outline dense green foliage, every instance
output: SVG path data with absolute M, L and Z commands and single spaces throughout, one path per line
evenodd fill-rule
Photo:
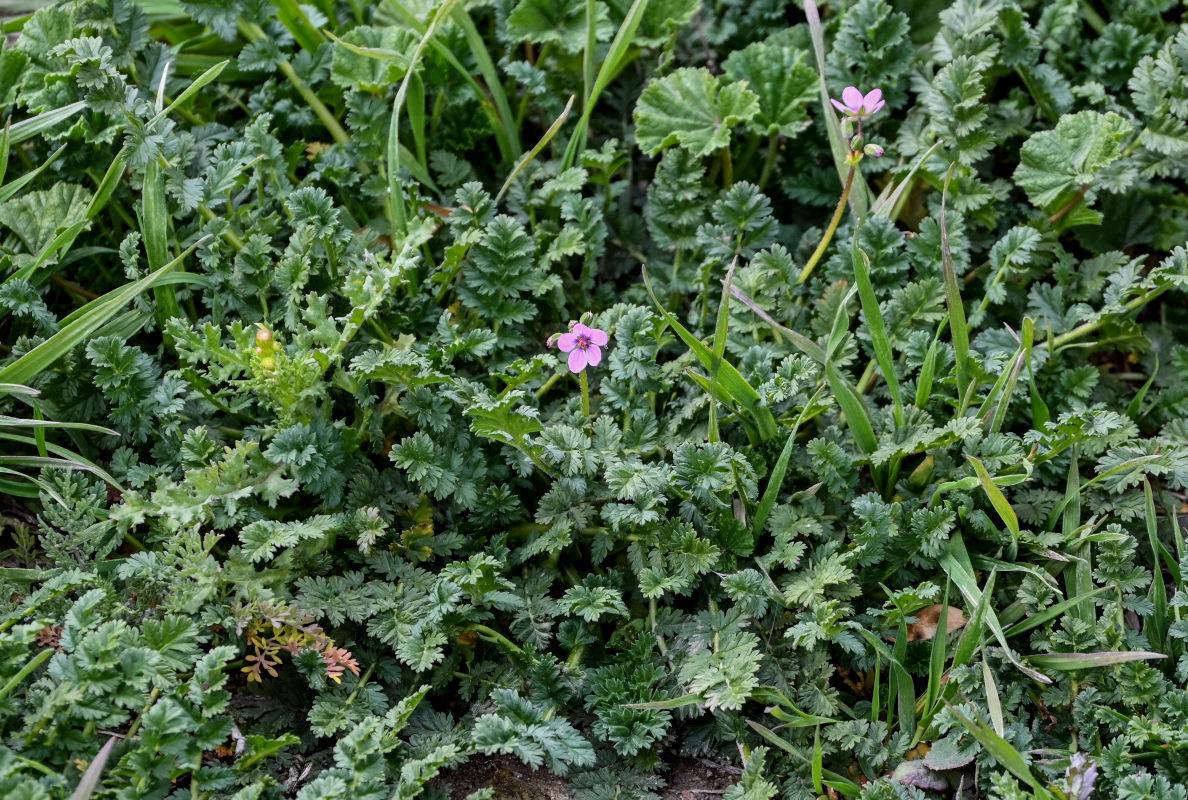
M 311 0 L 67 0 L 6 24 L 16 41 L 0 52 L 0 110 L 13 121 L 0 143 L 0 383 L 4 559 L 0 580 L 0 796 L 128 798 L 446 798 L 433 776 L 475 754 L 506 754 L 568 779 L 577 800 L 656 799 L 675 755 L 711 755 L 746 768 L 726 798 L 1080 798 L 1094 768 L 1097 798 L 1188 800 L 1188 556 L 1179 517 L 1188 484 L 1188 25 L 1172 0 L 855 0 L 817 5 L 771 0 Z M 575 376 L 546 340 L 581 318 L 611 335 L 601 363 Z M 828 101 L 852 84 L 887 99 L 855 141 Z

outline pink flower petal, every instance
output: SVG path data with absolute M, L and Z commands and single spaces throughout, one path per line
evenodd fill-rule
M 872 106 L 868 107 L 868 114 L 874 114 L 886 105 L 884 100 L 880 100 Z
M 579 349 L 574 349 L 570 354 L 568 358 L 568 366 L 572 373 L 579 373 L 587 366 L 588 351 Z
M 609 340 L 606 332 L 600 329 L 594 329 L 592 328 L 589 335 L 591 344 L 601 347 L 607 345 Z
M 857 110 L 862 104 L 863 100 L 863 96 L 860 90 L 853 86 L 849 86 L 844 89 L 843 94 L 843 99 L 847 107 L 851 110 Z
M 863 98 L 861 105 L 865 107 L 867 111 L 873 113 L 877 106 L 882 104 L 882 89 L 876 88 L 867 93 Z
M 561 351 L 567 353 L 574 350 L 577 345 L 577 335 L 572 332 L 561 335 L 557 341 L 557 345 Z
M 581 336 L 589 337 L 591 333 L 592 329 L 581 323 L 576 323 L 571 330 L 574 335 Z
M 849 109 L 843 104 L 836 99 L 830 98 L 830 101 L 837 110 L 842 113 L 845 114 L 849 112 Z
M 586 361 L 588 366 L 596 366 L 601 362 L 602 356 L 601 349 L 596 345 L 592 344 L 586 351 Z

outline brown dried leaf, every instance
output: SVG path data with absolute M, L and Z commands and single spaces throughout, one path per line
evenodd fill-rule
M 934 604 L 914 612 L 917 621 L 907 626 L 907 638 L 909 642 L 933 639 L 937 633 L 942 605 Z M 947 632 L 951 633 L 962 628 L 967 624 L 968 620 L 960 610 L 950 606 L 947 615 Z

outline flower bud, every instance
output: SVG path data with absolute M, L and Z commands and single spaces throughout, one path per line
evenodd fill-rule
M 594 316 L 592 312 L 587 311 L 582 314 L 579 321 L 582 324 L 587 326 L 591 325 Z
M 265 350 L 261 347 L 256 347 L 254 351 L 256 355 L 260 356 L 264 355 Z
M 261 369 L 268 371 L 275 369 L 276 365 L 276 360 L 271 356 L 267 356 L 261 359 L 260 364 Z
M 274 338 L 273 333 L 268 327 L 260 327 L 256 334 L 256 340 L 259 345 L 265 345 L 273 341 Z
M 872 143 L 867 145 L 863 148 L 865 154 L 874 158 L 881 158 L 884 154 L 884 149 L 879 145 Z
M 840 125 L 842 134 L 847 137 L 852 136 L 854 131 L 854 125 L 853 121 L 847 118 L 842 121 Z
M 857 134 L 850 138 L 850 149 L 854 151 L 862 150 L 863 148 L 864 140 L 861 134 Z
M 546 341 L 546 346 L 550 348 L 555 347 L 558 339 L 562 334 L 557 333 L 550 335 Z

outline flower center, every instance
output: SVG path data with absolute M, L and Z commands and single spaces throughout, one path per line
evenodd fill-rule
M 579 349 L 584 351 L 588 349 L 591 344 L 590 337 L 585 335 L 579 335 L 576 340 L 576 347 Z

